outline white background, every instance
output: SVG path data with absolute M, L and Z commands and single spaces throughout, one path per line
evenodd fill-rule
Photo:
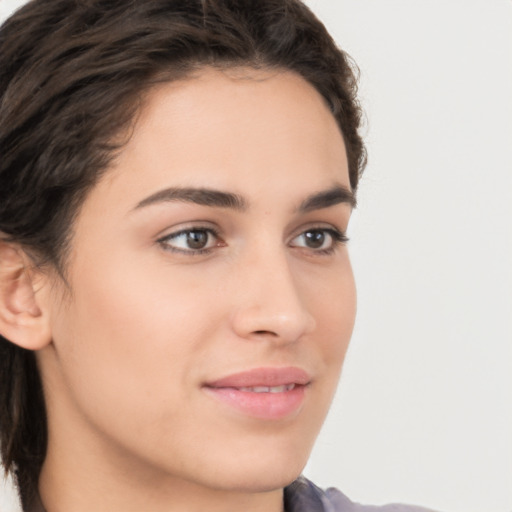
M 359 192 L 359 207 L 350 226 L 351 251 L 359 292 L 358 320 L 337 397 L 305 474 L 322 486 L 337 486 L 355 501 L 377 504 L 396 501 L 420 504 L 445 512 L 512 512 L 512 26 L 512 0 L 311 0 L 307 2 L 325 23 L 342 48 L 352 55 L 361 68 L 361 94 L 368 118 L 366 131 L 370 161 Z M 0 512 L 17 511 L 11 494 L 0 491 Z M 0 16 L 5 17 L 20 1 L 0 0 Z

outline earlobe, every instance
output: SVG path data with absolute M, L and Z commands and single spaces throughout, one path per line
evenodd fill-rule
M 42 290 L 45 285 L 41 273 L 34 270 L 30 264 L 30 260 L 21 248 L 13 244 L 0 241 L 0 334 L 13 343 L 28 350 L 38 350 L 44 348 L 51 340 L 50 324 L 47 305 Z

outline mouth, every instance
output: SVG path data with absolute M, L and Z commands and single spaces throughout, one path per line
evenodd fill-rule
M 261 386 L 247 387 L 243 387 L 237 388 L 242 392 L 265 393 L 281 393 L 285 392 L 290 391 L 295 388 L 296 384 L 292 383 L 278 386 Z
M 278 420 L 292 417 L 298 414 L 302 407 L 306 396 L 306 391 L 311 381 L 311 377 L 304 370 L 293 367 L 286 368 L 258 368 L 244 372 L 233 374 L 205 384 L 203 388 L 207 394 L 221 403 L 240 414 L 254 418 L 266 420 Z

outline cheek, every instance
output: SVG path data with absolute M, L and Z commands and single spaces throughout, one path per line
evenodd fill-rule
M 330 406 L 337 388 L 342 368 L 354 327 L 356 312 L 356 291 L 353 273 L 348 258 L 345 266 L 333 274 L 330 279 L 324 282 L 321 293 L 316 293 L 313 297 L 313 301 L 317 323 L 317 330 L 315 341 L 321 352 L 323 367 L 321 371 L 321 392 L 322 398 L 318 403 L 318 417 L 324 418 Z
M 54 330 L 55 345 L 66 384 L 71 390 L 77 403 L 91 414 L 104 415 L 115 403 L 118 413 L 136 408 L 154 417 L 163 413 L 162 399 L 171 403 L 191 387 L 186 385 L 194 376 L 194 363 L 206 349 L 208 337 L 204 334 L 210 331 L 217 320 L 215 312 L 208 308 L 208 288 L 200 292 L 194 282 L 178 275 L 171 275 L 168 267 L 164 273 L 151 266 L 128 265 L 119 260 L 109 265 L 93 269 L 84 265 L 75 274 L 73 298 L 67 309 L 57 316 L 60 321 Z M 208 311 L 208 315 L 198 315 L 198 311 Z
M 308 290 L 307 294 L 309 306 L 315 317 L 317 330 L 317 342 L 321 344 L 325 353 L 334 364 L 342 364 L 352 333 L 356 315 L 356 288 L 352 269 L 347 255 L 341 265 L 335 268 L 332 272 L 324 274 L 321 278 L 313 276 L 308 283 Z

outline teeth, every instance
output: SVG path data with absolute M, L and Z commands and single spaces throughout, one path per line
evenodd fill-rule
M 241 391 L 245 392 L 264 393 L 280 393 L 292 390 L 295 386 L 295 384 L 290 384 L 270 387 L 266 386 L 244 387 L 237 388 Z

